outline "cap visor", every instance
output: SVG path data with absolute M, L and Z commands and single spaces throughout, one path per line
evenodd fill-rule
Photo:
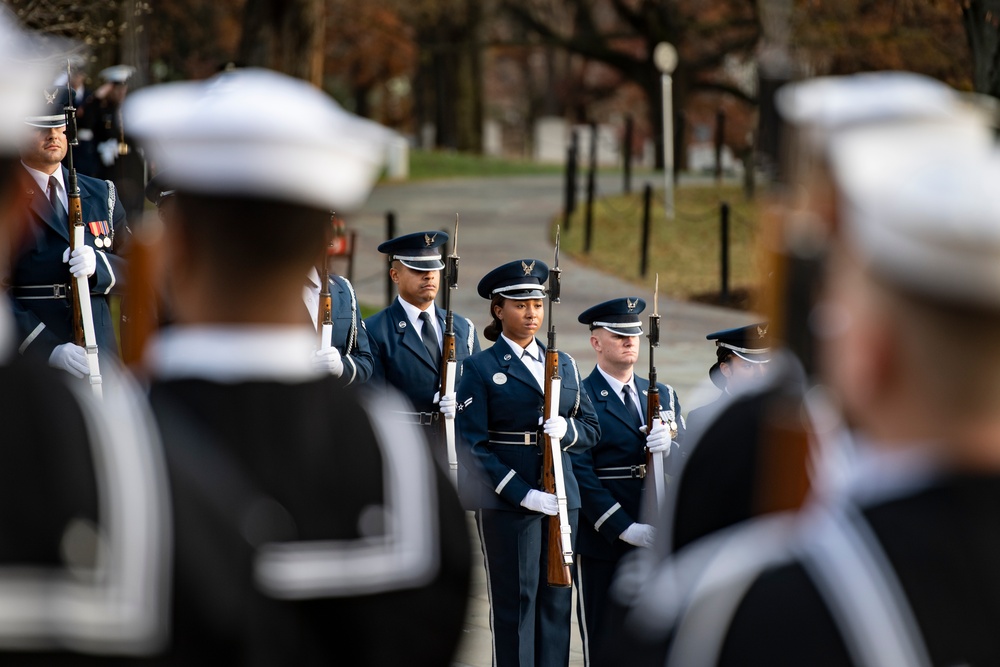
M 414 270 L 424 272 L 429 271 L 442 270 L 446 267 L 441 260 L 437 258 L 433 258 L 425 261 L 403 260 L 397 259 L 402 265 Z

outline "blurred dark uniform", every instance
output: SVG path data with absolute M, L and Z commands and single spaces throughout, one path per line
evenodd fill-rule
M 687 452 L 687 456 L 676 480 L 668 511 L 672 513 L 672 549 L 677 550 L 700 537 L 755 516 L 760 510 L 755 497 L 755 489 L 759 480 L 760 434 L 763 427 L 759 402 L 753 398 L 733 395 L 742 393 L 740 389 L 729 390 L 726 376 L 720 368 L 722 363 L 745 362 L 761 368 L 768 363 L 770 343 L 765 322 L 716 332 L 705 337 L 716 342 L 720 359 L 709 370 L 710 379 L 724 392 L 713 403 L 691 410 L 686 423 L 692 434 L 698 434 Z M 715 419 L 725 409 L 725 418 Z
M 584 650 L 588 664 L 591 650 L 606 640 L 605 631 L 611 625 L 603 623 L 608 594 L 615 570 L 622 557 L 639 547 L 624 540 L 623 534 L 632 525 L 649 519 L 642 516 L 647 484 L 651 471 L 647 466 L 646 433 L 639 428 L 648 422 L 647 403 L 649 381 L 633 374 L 632 379 L 639 396 L 638 421 L 623 401 L 621 391 L 614 390 L 599 365 L 582 382 L 587 395 L 591 397 L 600 425 L 601 438 L 594 448 L 571 454 L 576 478 L 580 486 L 582 519 L 576 543 L 577 559 L 578 614 L 584 639 Z M 641 336 L 643 332 L 639 316 L 646 306 L 641 298 L 621 298 L 602 303 L 587 310 L 577 319 L 593 329 L 601 328 L 620 336 Z M 658 383 L 661 417 L 676 433 L 668 455 L 664 457 L 665 473 L 669 473 L 681 455 L 680 445 L 686 429 L 680 416 L 681 406 L 675 391 L 668 385 Z
M 190 316 L 163 330 L 149 350 L 150 397 L 162 429 L 174 503 L 176 539 L 173 596 L 173 636 L 163 664 L 316 665 L 448 665 L 458 642 L 468 598 L 470 560 L 467 521 L 451 484 L 430 458 L 419 428 L 393 420 L 388 414 L 404 404 L 395 392 L 373 396 L 313 367 L 316 331 L 285 299 L 301 300 L 302 277 L 321 248 L 321 224 L 332 207 L 339 211 L 360 205 L 375 180 L 383 152 L 383 129 L 344 112 L 327 95 L 303 82 L 265 70 L 245 69 L 221 74 L 208 81 L 145 88 L 126 102 L 126 119 L 176 185 L 179 214 L 166 227 L 167 242 L 196 239 L 197 253 L 173 255 L 172 276 L 191 266 L 221 280 L 219 263 L 239 265 L 247 252 L 257 257 L 275 295 L 272 305 L 286 315 L 273 323 L 263 314 L 229 326 Z M 266 94 L 271 98 L 266 135 L 245 124 L 244 101 Z M 200 148 L 202 133 L 214 129 L 242 150 L 253 150 L 259 160 L 222 146 L 207 158 Z M 174 308 L 179 315 L 197 298 L 200 285 L 179 281 L 173 284 Z M 268 160 L 277 146 L 302 158 L 289 162 L 285 181 L 273 178 Z M 289 234 L 279 243 L 270 235 L 247 232 L 236 252 L 227 240 L 249 227 Z M 327 133 L 300 142 L 303 117 L 323 126 Z M 232 281 L 259 283 L 251 268 Z M 218 293 L 209 299 L 219 308 L 235 308 Z M 224 186 L 221 172 L 241 185 L 234 190 Z M 349 172 L 353 178 L 338 182 L 335 174 Z

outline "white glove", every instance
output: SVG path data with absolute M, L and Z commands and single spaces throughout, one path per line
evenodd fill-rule
M 322 372 L 326 372 L 335 377 L 339 377 L 343 374 L 344 366 L 341 354 L 336 347 L 331 346 L 322 350 L 314 351 L 312 358 L 313 368 Z
M 540 417 L 539 423 L 543 426 L 543 433 L 551 438 L 562 439 L 565 435 L 567 431 L 567 420 L 561 416 L 555 416 L 542 422 Z
M 102 163 L 108 167 L 113 166 L 117 157 L 119 152 L 117 139 L 111 138 L 97 145 L 97 151 L 99 152 Z
M 670 429 L 660 419 L 653 422 L 653 427 L 646 438 L 646 447 L 650 453 L 663 453 L 665 457 L 670 455 L 671 445 Z M 646 426 L 642 426 L 640 429 L 644 434 L 647 428 Z
M 622 532 L 619 538 L 629 544 L 639 547 L 652 547 L 654 543 L 655 533 L 654 527 L 648 524 L 632 523 Z
M 438 404 L 440 413 L 444 419 L 455 419 L 457 411 L 457 397 L 455 393 L 447 394 L 439 400 L 438 398 L 439 394 L 435 393 L 434 402 Z
M 532 489 L 528 491 L 525 497 L 521 502 L 520 505 L 532 511 L 539 512 L 550 516 L 554 516 L 558 514 L 558 501 L 556 495 Z
M 59 369 L 64 370 L 77 377 L 82 378 L 89 374 L 90 371 L 86 352 L 84 348 L 73 343 L 64 343 L 54 348 L 49 358 L 49 365 Z
M 67 247 L 63 254 L 62 261 L 69 264 L 69 272 L 76 278 L 88 278 L 94 274 L 96 270 L 96 257 L 94 249 L 86 245 L 74 249 L 71 255 L 69 247 Z

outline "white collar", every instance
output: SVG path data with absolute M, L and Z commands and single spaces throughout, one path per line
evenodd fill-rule
M 397 300 L 401 305 L 406 313 L 408 319 L 413 327 L 419 327 L 423 324 L 420 318 L 420 314 L 424 312 L 428 312 L 430 316 L 430 320 L 433 327 L 437 330 L 436 318 L 436 308 L 434 303 L 431 303 L 425 311 L 397 296 Z
M 306 285 L 314 291 L 318 290 L 321 287 L 320 282 L 320 277 L 317 269 L 313 265 L 310 269 L 306 277 Z
M 501 337 L 503 338 L 513 351 L 517 353 L 519 357 L 523 357 L 523 352 L 528 352 L 531 357 L 540 363 L 544 363 L 540 348 L 537 343 L 536 339 L 532 338 L 531 342 L 525 347 L 523 347 L 509 338 L 505 334 L 501 333 Z
M 618 397 L 621 399 L 622 389 L 626 384 L 630 387 L 634 396 L 638 396 L 638 390 L 634 380 L 635 379 L 634 372 L 631 376 L 628 382 L 624 383 L 610 375 L 598 364 L 597 369 L 608 383 Z
M 11 305 L 6 294 L 0 293 L 0 363 L 5 363 L 15 352 L 14 324 L 11 312 Z
M 22 161 L 22 166 L 24 167 L 43 193 L 47 191 L 50 175 L 38 170 L 28 166 Z M 62 190 L 67 191 L 63 179 L 62 168 L 60 165 L 51 175 L 56 178 L 57 182 L 62 186 Z
M 324 374 L 312 366 L 311 358 L 315 343 L 315 331 L 308 326 L 294 325 L 245 326 L 227 325 L 200 325 L 186 326 L 176 325 L 166 329 L 153 340 L 144 358 L 154 378 L 162 380 L 194 378 L 227 383 L 235 383 L 254 380 L 300 382 L 319 378 Z

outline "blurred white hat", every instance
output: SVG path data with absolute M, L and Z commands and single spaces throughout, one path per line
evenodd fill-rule
M 861 128 L 841 134 L 830 148 L 831 162 L 840 193 L 839 212 L 848 241 L 874 273 L 905 290 L 942 300 L 989 308 L 1000 308 L 1000 153 L 989 136 L 981 141 L 970 141 L 970 129 L 960 122 L 952 124 L 901 123 L 891 126 Z
M 344 111 L 328 95 L 304 81 L 264 69 L 249 68 L 223 72 L 206 81 L 172 83 L 146 88 L 131 94 L 124 103 L 125 126 L 142 144 L 161 170 L 170 170 L 172 184 L 183 192 L 245 196 L 299 203 L 340 212 L 356 208 L 365 201 L 383 165 L 389 132 L 381 126 Z
M 123 84 L 127 82 L 130 77 L 134 74 L 136 68 L 124 64 L 121 64 L 108 67 L 100 71 L 99 76 L 107 82 Z
M 0 7 L 0 101 L 0 154 L 15 154 L 24 134 L 25 118 L 37 112 L 43 101 L 42 91 L 51 77 L 50 63 L 40 60 L 40 46 L 35 37 L 21 29 L 11 13 L 5 7 Z
M 779 110 L 828 160 L 838 192 L 838 212 L 845 239 L 872 271 L 899 287 L 929 297 L 984 307 L 1000 307 L 1000 164 L 1000 156 L 994 142 L 995 104 L 955 91 L 937 80 L 907 72 L 879 72 L 807 80 L 786 86 L 778 93 Z

